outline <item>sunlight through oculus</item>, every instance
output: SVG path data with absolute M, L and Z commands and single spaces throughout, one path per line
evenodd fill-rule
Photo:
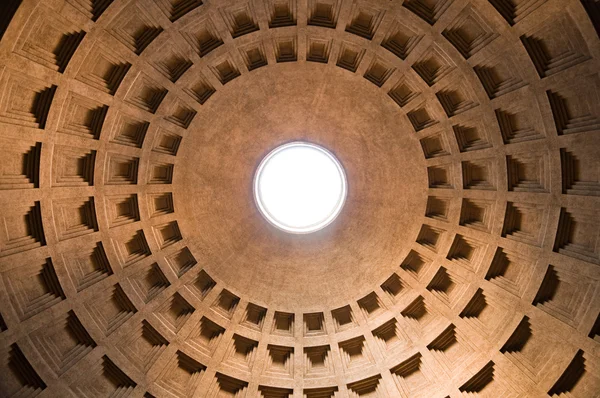
M 254 181 L 254 194 L 257 205 L 263 216 L 276 227 L 290 233 L 306 234 L 320 230 L 330 224 L 339 214 L 345 202 L 347 191 L 346 176 L 341 164 L 328 150 L 314 144 L 303 142 L 293 142 L 278 147 L 269 153 L 262 161 L 257 169 Z

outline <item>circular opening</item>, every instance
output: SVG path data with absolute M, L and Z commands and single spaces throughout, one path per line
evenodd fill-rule
M 254 181 L 254 196 L 258 207 L 263 216 L 274 226 L 286 232 L 304 234 L 317 231 L 329 225 L 339 214 L 345 202 L 347 191 L 347 186 L 345 173 L 340 163 L 331 152 L 317 145 L 304 142 L 293 142 L 275 148 L 262 161 L 257 169 Z

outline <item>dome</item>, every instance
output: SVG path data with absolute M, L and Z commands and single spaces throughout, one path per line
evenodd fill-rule
M 512 397 L 600 397 L 600 8 L 595 0 L 36 0 L 4 0 L 0 6 L 0 391 L 2 397 L 257 397 L 261 398 Z M 260 179 L 277 154 L 293 145 L 316 149 L 330 164 L 309 160 L 310 183 L 331 175 L 338 179 L 319 182 L 317 192 L 336 191 L 325 216 L 305 224 L 285 224 L 267 203 Z M 285 204 L 304 205 L 283 179 L 271 184 L 289 193 Z

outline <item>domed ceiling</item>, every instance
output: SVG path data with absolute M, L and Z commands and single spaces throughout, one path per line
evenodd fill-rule
M 593 0 L 3 0 L 0 13 L 0 397 L 336 397 L 600 397 L 600 6 Z M 323 230 L 303 235 L 285 233 L 264 220 L 254 201 L 253 178 L 260 161 L 274 148 L 292 141 L 308 141 L 330 150 L 346 169 L 348 197 L 339 217 Z

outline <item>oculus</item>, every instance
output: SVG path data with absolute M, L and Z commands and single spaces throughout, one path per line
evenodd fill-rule
M 280 146 L 271 151 L 260 163 L 254 178 L 254 197 L 259 211 L 269 223 L 279 229 L 289 233 L 304 234 L 315 232 L 324 228 L 334 221 L 344 206 L 347 194 L 347 184 L 345 172 L 341 164 L 331 152 L 320 146 L 306 142 L 292 142 Z

